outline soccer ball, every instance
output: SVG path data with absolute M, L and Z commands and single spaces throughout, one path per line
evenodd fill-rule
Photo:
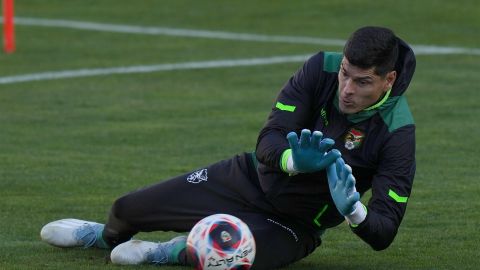
M 256 250 L 255 240 L 248 226 L 240 219 L 231 215 L 225 214 L 216 214 L 207 217 L 199 221 L 192 229 L 187 238 L 187 255 L 190 261 L 194 263 L 195 269 L 200 270 L 206 269 L 211 270 L 250 269 L 254 261 Z

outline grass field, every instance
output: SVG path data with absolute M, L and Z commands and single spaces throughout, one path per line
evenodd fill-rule
M 277 93 L 283 84 L 300 65 L 299 61 L 267 65 L 161 71 L 144 73 L 112 74 L 94 76 L 6 83 L 0 85 L 0 269 L 134 269 L 107 264 L 105 251 L 74 249 L 67 250 L 51 247 L 40 241 L 39 232 L 43 225 L 52 220 L 69 217 L 105 222 L 110 205 L 119 195 L 156 181 L 168 178 L 240 152 L 253 150 L 258 132 L 267 116 Z M 202 1 L 52 0 L 17 0 L 15 5 L 18 18 L 56 19 L 122 25 L 216 31 L 274 36 L 294 36 L 345 40 L 352 31 L 363 25 L 383 25 L 393 28 L 397 34 L 412 44 L 477 49 L 476 53 L 440 54 L 420 54 L 417 58 L 417 72 L 407 94 L 417 127 L 417 173 L 407 213 L 394 243 L 385 251 L 375 252 L 343 226 L 327 231 L 323 244 L 315 253 L 286 269 L 479 269 L 480 179 L 477 170 L 479 162 L 480 101 L 479 6 L 475 0 L 447 1 L 436 0 L 416 1 Z M 124 33 L 18 24 L 16 28 L 17 51 L 11 55 L 0 54 L 0 79 L 11 76 L 69 70 L 155 65 L 218 60 L 230 60 L 313 54 L 320 50 L 342 50 L 338 45 L 297 43 Z M 139 239 L 162 240 L 170 238 L 174 233 L 139 234 Z

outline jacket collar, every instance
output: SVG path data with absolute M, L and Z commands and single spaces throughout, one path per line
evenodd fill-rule
M 391 91 L 389 90 L 383 98 L 373 105 L 361 111 L 354 114 L 347 114 L 346 116 L 347 120 L 353 123 L 358 123 L 363 121 L 373 116 L 378 112 L 386 110 L 392 107 L 401 96 L 390 96 Z M 337 110 L 341 113 L 339 106 L 338 90 L 337 89 L 334 99 L 334 105 Z

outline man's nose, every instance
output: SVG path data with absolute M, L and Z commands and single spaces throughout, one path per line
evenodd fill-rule
M 344 90 L 345 94 L 350 95 L 354 93 L 355 91 L 355 87 L 353 81 L 351 79 L 347 79 L 345 83 Z

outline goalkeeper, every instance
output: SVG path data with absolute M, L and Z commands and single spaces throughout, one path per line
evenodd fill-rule
M 347 41 L 342 53 L 320 52 L 313 56 L 287 81 L 276 100 L 264 128 L 260 131 L 255 152 L 243 154 L 127 194 L 116 200 L 112 207 L 106 224 L 74 219 L 64 219 L 51 222 L 42 228 L 41 237 L 46 243 L 62 247 L 82 246 L 112 249 L 111 261 L 118 264 L 169 264 L 188 265 L 185 249 L 186 236 L 179 236 L 167 242 L 158 243 L 130 239 L 138 232 L 163 231 L 188 232 L 201 218 L 218 213 L 232 214 L 247 223 L 255 238 L 257 250 L 253 269 L 273 269 L 290 264 L 312 253 L 320 244 L 325 231 L 346 221 L 352 232 L 376 250 L 383 250 L 392 243 L 405 213 L 412 186 L 415 170 L 415 126 L 404 95 L 415 71 L 415 56 L 410 47 L 390 30 L 382 27 L 363 27 L 354 32 Z M 371 198 L 365 205 L 359 198 L 370 188 L 372 192 Z

